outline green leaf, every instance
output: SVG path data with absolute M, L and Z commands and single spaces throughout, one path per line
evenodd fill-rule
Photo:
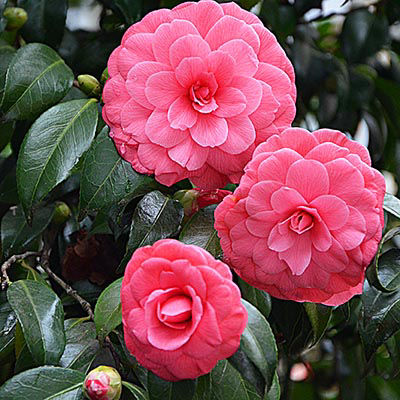
M 134 198 L 142 195 L 152 190 L 158 186 L 154 180 L 149 176 L 138 174 L 127 161 L 123 160 L 116 150 L 114 145 L 111 139 L 108 135 L 108 126 L 101 131 L 101 132 L 93 143 L 85 157 L 83 168 L 81 181 L 80 202 L 80 211 L 81 215 L 85 214 L 89 211 L 97 211 L 101 209 L 105 209 L 117 203 L 121 205 L 126 204 Z
M 1 34 L 4 30 L 7 24 L 7 20 L 3 15 L 5 9 L 7 4 L 8 0 L 0 0 L 0 32 Z
M 147 394 L 144 390 L 133 384 L 129 382 L 123 381 L 122 380 L 122 385 L 129 390 L 129 391 L 133 396 L 135 400 L 148 400 L 149 398 Z
M 82 323 L 80 320 L 71 319 L 73 320 L 66 320 L 64 324 L 66 336 L 66 344 L 65 349 L 59 362 L 59 365 L 63 367 L 81 371 L 81 372 L 86 373 L 91 365 L 99 350 L 100 346 L 98 340 L 96 340 L 96 330 L 95 325 L 91 322 L 86 322 Z
M 73 83 L 73 73 L 56 52 L 47 46 L 42 44 L 35 43 L 21 47 L 13 58 L 7 71 L 4 96 L 1 108 L 7 119 L 33 119 L 63 98 Z
M 10 354 L 14 347 L 15 334 L 15 329 L 17 322 L 16 316 L 6 298 L 6 294 L 4 292 L 0 292 L 0 362 Z
M 37 210 L 32 220 L 31 226 L 28 225 L 22 210 L 20 207 L 10 209 L 4 216 L 1 222 L 1 238 L 3 253 L 5 258 L 17 253 L 27 248 L 30 243 L 35 239 L 44 231 L 51 221 L 54 210 L 54 206 L 49 206 Z
M 217 205 L 211 205 L 201 210 L 192 216 L 188 222 L 184 226 L 178 239 L 184 243 L 196 245 L 208 251 L 216 258 L 222 256 L 222 252 L 217 232 L 214 228 L 214 212 Z
M 10 141 L 15 129 L 15 122 L 13 121 L 7 121 L 9 122 L 0 123 L 0 152 L 5 148 Z
M 147 388 L 149 395 L 149 400 L 191 400 L 195 394 L 196 386 L 196 380 L 184 380 L 176 382 L 172 382 L 166 381 L 160 378 L 151 372 L 149 372 L 148 375 Z
M 69 369 L 49 366 L 43 366 L 23 372 L 13 377 L 0 387 L 0 400 L 24 400 L 28 399 L 37 400 L 78 400 L 82 399 L 82 387 L 85 377 L 81 372 Z
M 196 393 L 194 400 L 261 400 L 261 398 L 256 392 L 254 388 L 245 380 L 243 378 L 239 372 L 225 360 L 221 360 L 208 375 L 198 378 L 198 383 Z
M 121 324 L 122 320 L 120 297 L 120 291 L 123 278 L 120 278 L 107 287 L 100 295 L 97 301 L 94 312 L 94 320 L 96 327 L 97 334 L 100 340 L 102 340 L 114 329 Z
M 134 211 L 130 233 L 125 255 L 120 265 L 119 270 L 125 267 L 131 257 L 133 252 L 138 248 L 155 243 L 157 240 L 174 236 L 179 230 L 184 214 L 183 208 L 179 202 L 168 197 L 158 191 L 154 191 L 144 196 L 138 204 Z
M 27 280 L 21 280 L 11 284 L 7 292 L 7 297 L 10 304 L 16 314 L 21 326 L 27 346 L 35 361 L 41 365 L 48 364 L 57 364 L 64 350 L 66 342 L 64 328 L 63 329 L 64 312 L 60 301 L 57 295 L 48 287 L 35 281 Z
M 24 39 L 30 42 L 38 42 L 45 43 L 53 47 L 57 47 L 60 43 L 63 37 L 68 4 L 67 0 L 18 0 L 17 5 L 27 11 L 29 18 L 21 30 Z
M 400 200 L 396 197 L 388 193 L 386 193 L 384 198 L 384 202 L 383 206 L 384 210 L 395 216 L 395 217 L 400 219 Z
M 17 183 L 19 196 L 25 213 L 31 215 L 33 207 L 41 200 L 58 184 L 68 177 L 72 169 L 77 163 L 82 155 L 89 147 L 94 137 L 98 116 L 96 99 L 88 100 L 75 100 L 54 106 L 39 117 L 30 128 L 22 144 L 17 165 Z
M 388 22 L 385 16 L 370 13 L 367 9 L 362 9 L 350 13 L 346 18 L 343 26 L 341 38 L 341 45 L 343 53 L 350 63 L 358 63 L 362 62 L 368 57 L 373 55 L 385 45 L 388 39 Z
M 279 382 L 279 378 L 277 373 L 275 373 L 272 384 L 269 390 L 267 390 L 264 396 L 263 400 L 280 400 L 281 394 L 280 386 Z
M 249 10 L 261 1 L 259 0 L 240 0 L 240 5 L 244 8 L 248 10 Z
M 303 303 L 304 308 L 307 315 L 312 328 L 313 337 L 309 345 L 312 346 L 319 342 L 322 338 L 326 330 L 330 320 L 332 313 L 332 307 L 321 305 L 323 304 L 309 303 Z
M 269 294 L 262 290 L 257 289 L 253 287 L 246 282 L 242 279 L 238 277 L 238 284 L 242 293 L 242 297 L 254 306 L 263 314 L 265 318 L 269 318 L 268 317 L 271 311 L 271 298 Z
M 359 324 L 359 330 L 363 345 L 367 361 L 369 361 L 377 349 L 388 339 L 400 329 L 399 321 L 400 319 L 400 290 L 389 293 L 384 293 L 369 285 L 368 281 L 365 281 L 364 290 L 361 297 L 363 306 L 362 311 L 362 319 Z
M 265 378 L 267 389 L 271 387 L 277 364 L 277 349 L 275 339 L 269 324 L 263 315 L 250 303 L 242 299 L 242 302 L 246 308 L 248 313 L 248 323 L 241 337 L 241 348 L 250 359 L 257 367 Z
M 1 105 L 3 96 L 7 70 L 16 52 L 16 50 L 12 47 L 6 43 L 0 41 L 0 107 Z M 1 10 L 1 6 L 0 9 L 0 15 L 2 15 Z

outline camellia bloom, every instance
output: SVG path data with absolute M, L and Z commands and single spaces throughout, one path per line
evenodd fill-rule
M 87 398 L 91 400 L 119 400 L 121 396 L 121 392 L 122 386 L 121 378 L 117 370 L 111 367 L 107 366 L 100 366 L 90 371 L 86 378 L 84 382 L 84 393 Z
M 270 138 L 256 149 L 252 160 L 247 166 L 239 186 L 232 196 L 226 196 L 215 212 L 215 226 L 219 234 L 223 251 L 232 266 L 246 281 L 278 298 L 335 305 L 343 304 L 354 295 L 362 292 L 365 269 L 375 254 L 381 237 L 384 222 L 382 209 L 385 190 L 384 178 L 379 172 L 372 168 L 368 152 L 364 147 L 337 131 L 322 129 L 311 133 L 301 128 L 291 128 Z
M 196 246 L 184 244 L 173 239 L 163 239 L 153 245 L 140 248 L 136 250 L 127 266 L 121 289 L 122 315 L 125 341 L 128 349 L 142 365 L 164 379 L 174 381 L 185 379 L 193 379 L 210 371 L 219 360 L 231 356 L 237 349 L 240 343 L 240 337 L 247 323 L 247 313 L 241 302 L 239 289 L 232 281 L 232 275 L 227 265 L 214 259 L 208 252 Z
M 296 93 L 293 68 L 273 34 L 266 29 L 255 15 L 242 9 L 234 3 L 219 4 L 210 0 L 203 0 L 197 3 L 189 2 L 181 4 L 171 10 L 163 9 L 152 12 L 127 30 L 121 44 L 111 55 L 108 64 L 109 78 L 103 92 L 103 117 L 111 129 L 111 135 L 120 154 L 140 173 L 155 174 L 157 180 L 163 184 L 170 185 L 185 178 L 190 178 L 195 185 L 206 189 L 219 188 L 230 182 L 237 183 L 257 144 L 288 127 L 294 118 Z

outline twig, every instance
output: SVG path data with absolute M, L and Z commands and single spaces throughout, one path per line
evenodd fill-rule
M 76 290 L 75 290 L 51 270 L 49 260 L 51 249 L 44 249 L 42 253 L 41 260 L 41 265 L 45 272 L 64 289 L 64 291 L 78 302 L 82 308 L 88 315 L 91 320 L 95 319 L 94 318 L 94 314 L 90 303 L 80 296 Z
M 17 261 L 22 260 L 26 258 L 36 256 L 40 256 L 41 252 L 37 252 L 27 251 L 27 252 L 20 254 L 14 255 L 12 256 L 2 264 L 1 269 L 1 289 L 4 290 L 9 286 L 10 282 L 10 280 L 7 272 L 8 270 L 11 266 L 13 264 Z

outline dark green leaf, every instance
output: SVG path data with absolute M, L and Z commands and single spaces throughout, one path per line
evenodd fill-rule
M 121 0 L 114 0 L 111 2 L 114 8 L 122 14 L 127 24 L 131 24 L 135 22 L 138 18 L 140 15 L 141 9 L 141 5 L 142 7 L 141 1 Z
M 33 358 L 30 352 L 26 343 L 24 343 L 22 348 L 17 355 L 17 358 L 15 364 L 14 373 L 17 374 L 29 369 L 34 368 L 40 366 Z
M 65 96 L 73 82 L 73 73 L 55 51 L 43 44 L 30 44 L 20 48 L 10 63 L 6 76 L 5 91 L 1 108 L 7 119 L 33 119 L 48 108 L 55 104 Z
M 86 156 L 83 168 L 82 175 L 80 197 L 80 206 L 81 214 L 107 208 L 116 203 L 125 204 L 135 197 L 140 196 L 152 190 L 156 187 L 155 181 L 148 176 L 139 174 L 135 172 L 130 164 L 121 158 L 108 134 L 108 129 L 106 126 L 93 143 Z
M 325 306 L 321 304 L 311 303 L 303 303 L 304 308 L 307 315 L 312 328 L 313 338 L 310 344 L 311 346 L 319 342 L 319 341 L 323 336 L 326 330 L 331 317 L 332 311 L 332 307 Z
M 7 292 L 7 297 L 10 304 L 16 314 L 21 326 L 27 346 L 35 361 L 40 364 L 57 364 L 64 350 L 66 341 L 63 324 L 64 314 L 60 301 L 56 294 L 48 287 L 35 281 L 27 280 L 22 280 L 12 283 Z
M 14 334 L 17 321 L 16 316 L 6 298 L 6 294 L 2 291 L 0 294 L 0 361 L 1 361 L 10 354 L 14 347 Z
M 238 278 L 238 284 L 240 288 L 243 298 L 249 302 L 254 306 L 263 314 L 265 318 L 268 318 L 271 310 L 271 298 L 269 294 L 262 290 L 256 289 L 240 278 Z
M 217 205 L 211 205 L 201 210 L 192 216 L 188 222 L 184 226 L 178 239 L 184 243 L 196 245 L 208 251 L 216 258 L 220 257 L 222 253 L 217 232 L 214 228 L 214 212 Z
M 144 390 L 133 384 L 129 382 L 123 381 L 122 382 L 123 386 L 128 389 L 135 399 L 136 400 L 148 400 L 149 398 L 147 394 Z
M 8 0 L 0 0 L 0 32 L 1 34 L 4 30 L 7 24 L 7 20 L 3 15 L 3 13 L 6 7 Z
M 367 57 L 371 56 L 384 46 L 388 38 L 388 23 L 386 17 L 370 13 L 367 9 L 361 9 L 353 12 L 348 15 L 344 23 L 341 38 L 341 44 L 343 53 L 350 63 L 355 63 L 364 61 Z
M 10 121 L 8 122 L 0 123 L 0 152 L 3 150 L 10 141 L 15 129 L 15 123 L 14 121 Z M 1 98 L 1 93 L 0 96 Z
M 396 197 L 388 193 L 386 193 L 384 198 L 384 202 L 383 206 L 384 210 L 388 212 L 396 217 L 400 219 L 400 200 Z
M 0 107 L 2 103 L 2 98 L 4 93 L 4 89 L 6 77 L 6 73 L 9 66 L 13 57 L 15 56 L 16 50 L 5 42 L 0 41 Z M 2 14 L 1 11 L 1 6 L 0 8 L 0 19 Z
M 24 139 L 19 155 L 17 166 L 17 183 L 19 195 L 25 213 L 30 215 L 33 207 L 42 199 L 58 184 L 68 177 L 72 169 L 82 155 L 89 147 L 95 132 L 98 116 L 96 99 L 88 100 L 75 100 L 57 105 L 53 107 L 39 117 L 32 125 Z
M 369 284 L 366 279 L 363 293 L 361 297 L 363 306 L 362 313 L 362 319 L 359 325 L 359 329 L 367 361 L 369 361 L 377 349 L 390 337 L 400 329 L 399 321 L 400 319 L 400 291 L 396 291 L 389 293 L 384 293 L 379 291 Z
M 21 207 L 12 207 L 4 216 L 1 222 L 1 239 L 4 257 L 8 257 L 24 249 L 45 230 L 51 221 L 54 210 L 54 207 L 45 207 L 36 211 L 31 226 L 28 225 L 22 210 Z
M 18 6 L 25 9 L 28 14 L 28 19 L 22 29 L 22 34 L 25 40 L 32 42 L 38 42 L 45 43 L 53 47 L 57 47 L 60 43 L 64 33 L 65 22 L 68 4 L 67 0 L 18 0 Z
M 85 376 L 81 372 L 69 369 L 49 366 L 44 366 L 23 372 L 15 376 L 6 382 L 0 389 L 0 400 L 24 400 L 28 399 L 37 400 L 78 400 L 82 399 L 82 387 Z
M 376 265 L 374 262 L 369 269 L 367 275 L 370 282 L 373 285 L 379 290 L 384 292 L 388 292 L 400 289 L 400 250 L 396 248 L 397 249 L 391 249 L 379 256 Z M 400 229 L 395 227 L 396 234 L 400 234 Z
M 248 313 L 248 323 L 241 337 L 241 348 L 260 371 L 265 379 L 268 390 L 271 386 L 277 365 L 277 349 L 273 333 L 266 319 L 253 305 L 242 299 L 242 302 L 246 308 Z
M 196 380 L 186 380 L 175 382 L 169 382 L 162 379 L 149 371 L 148 376 L 147 388 L 149 395 L 149 400 L 191 400 L 195 394 L 196 386 Z
M 63 367 L 81 371 L 81 372 L 86 373 L 97 354 L 100 347 L 99 343 L 96 339 L 96 332 L 95 325 L 91 322 L 83 322 L 74 319 L 65 321 L 66 344 L 64 352 L 58 364 Z
M 137 206 L 133 215 L 131 228 L 125 256 L 120 265 L 120 269 L 125 267 L 133 252 L 138 248 L 155 243 L 157 240 L 174 236 L 179 230 L 184 215 L 183 208 L 179 202 L 168 197 L 157 191 L 153 191 L 143 197 Z
M 249 10 L 258 3 L 259 3 L 259 0 L 240 0 L 240 5 L 244 8 L 248 10 Z
M 278 375 L 279 374 L 275 373 L 272 384 L 269 390 L 267 390 L 264 396 L 263 400 L 279 400 L 281 397 L 281 393 Z
M 114 329 L 121 324 L 122 320 L 120 297 L 120 291 L 122 282 L 122 278 L 120 278 L 107 287 L 100 295 L 96 304 L 94 312 L 94 320 L 96 327 L 96 329 L 99 339 L 102 340 Z

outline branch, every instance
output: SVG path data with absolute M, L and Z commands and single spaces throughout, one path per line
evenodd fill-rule
M 42 255 L 40 254 L 42 253 L 38 252 L 27 251 L 27 252 L 20 254 L 11 256 L 11 257 L 2 264 L 1 269 L 1 275 L 0 279 L 1 283 L 1 290 L 5 290 L 10 284 L 11 282 L 10 280 L 7 272 L 11 265 L 20 260 L 22 260 L 26 258 L 35 256 L 36 257 Z
M 88 315 L 91 320 L 95 319 L 94 318 L 94 314 L 91 306 L 89 302 L 88 302 L 78 294 L 78 292 L 65 282 L 57 275 L 51 270 L 49 260 L 51 249 L 47 249 L 45 248 L 42 252 L 41 261 L 41 265 L 47 274 L 64 289 L 64 291 L 78 302 L 82 308 Z

